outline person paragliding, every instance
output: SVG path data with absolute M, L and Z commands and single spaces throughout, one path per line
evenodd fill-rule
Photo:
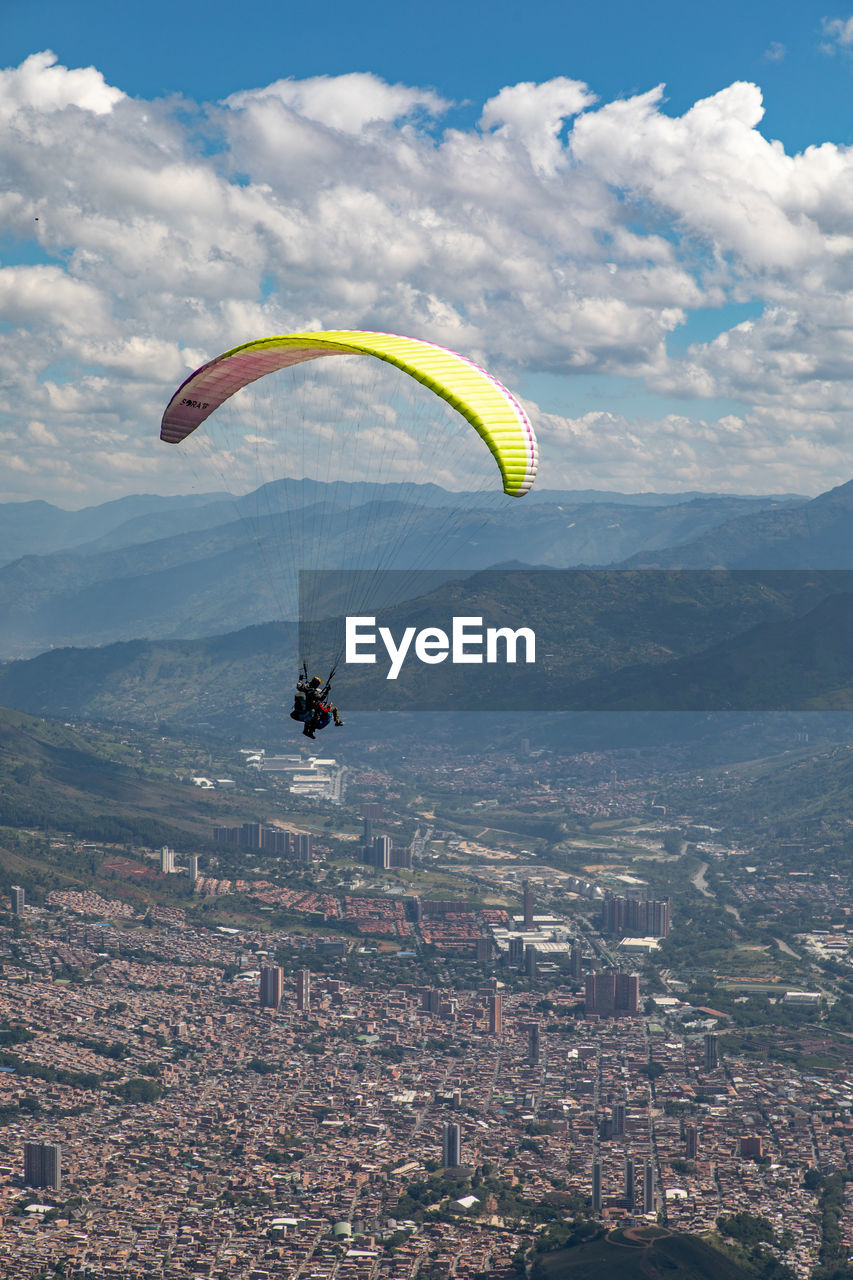
M 324 685 L 319 677 L 308 678 L 307 666 L 303 664 L 302 672 L 297 680 L 293 711 L 290 713 L 292 718 L 304 724 L 303 734 L 311 739 L 315 738 L 316 732 L 323 729 L 333 720 L 336 727 L 342 727 L 344 723 L 340 717 L 337 707 L 329 701 L 333 671 Z
M 321 685 L 321 679 L 316 676 L 309 680 L 307 673 L 307 668 L 304 663 L 296 684 L 296 691 L 294 699 L 294 707 L 290 717 L 301 722 L 306 722 L 312 717 Z
M 250 384 L 286 368 L 322 357 L 368 356 L 387 363 L 432 392 L 463 418 L 482 440 L 496 462 L 505 495 L 522 498 L 534 484 L 538 463 L 538 447 L 532 424 L 517 398 L 486 370 L 460 354 L 427 341 L 401 335 L 359 330 L 329 330 L 291 333 L 249 341 L 228 350 L 199 367 L 182 382 L 167 405 L 161 421 L 160 439 L 170 445 L 179 445 L 228 400 Z M 332 721 L 339 726 L 343 723 L 329 697 L 333 672 L 324 685 L 318 676 L 310 680 L 305 665 L 297 683 L 292 718 L 304 724 L 303 733 L 310 738 Z

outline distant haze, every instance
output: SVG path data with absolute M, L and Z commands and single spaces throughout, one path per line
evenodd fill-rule
M 325 486 L 303 481 L 282 481 L 235 500 L 219 492 L 172 498 L 140 495 L 70 513 L 39 502 L 0 505 L 0 542 L 6 562 L 0 565 L 0 658 L 25 657 L 53 647 L 102 645 L 121 640 L 206 637 L 250 625 L 298 617 L 297 576 L 300 569 L 356 568 L 470 570 L 511 563 L 554 567 L 615 565 L 639 555 L 653 563 L 743 520 L 778 519 L 816 505 L 788 495 L 750 499 L 732 496 L 579 494 L 541 491 L 534 500 L 450 494 L 436 486 Z M 843 522 L 846 510 L 843 500 L 827 509 Z M 749 542 L 741 530 L 734 541 L 740 555 Z M 838 534 L 842 555 L 853 542 Z

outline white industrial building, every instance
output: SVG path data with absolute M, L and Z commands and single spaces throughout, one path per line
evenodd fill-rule
M 289 790 L 292 794 L 339 804 L 343 800 L 346 767 L 332 758 L 311 756 L 307 759 L 297 754 L 262 757 L 256 766 L 261 773 L 290 774 Z

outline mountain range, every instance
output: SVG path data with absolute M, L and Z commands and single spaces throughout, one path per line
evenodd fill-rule
M 368 559 L 411 567 L 439 547 L 438 564 L 469 574 L 489 565 L 672 567 L 850 568 L 853 561 L 853 481 L 811 500 L 787 494 L 748 498 L 719 495 L 624 495 L 543 491 L 523 502 L 484 505 L 480 495 L 450 495 L 434 486 L 325 486 L 309 481 L 281 481 L 238 500 L 220 493 L 178 498 L 139 496 L 72 513 L 35 502 L 0 506 L 0 528 L 7 557 L 31 538 L 31 553 L 5 560 L 0 575 L 0 703 L 45 716 L 170 723 L 239 731 L 280 724 L 297 655 L 294 557 L 280 554 L 289 533 L 324 568 L 326 554 L 356 567 Z M 774 673 L 796 671 L 820 626 L 829 634 L 811 706 L 846 705 L 851 685 L 844 660 L 852 615 L 843 589 L 774 614 L 752 603 L 735 628 L 710 630 L 701 643 L 654 656 L 627 645 L 611 670 L 594 660 L 571 670 L 581 705 L 620 708 L 685 705 L 672 691 L 695 684 L 696 669 L 717 691 L 717 705 L 770 706 Z M 625 636 L 638 618 L 629 593 L 613 626 Z M 593 591 L 581 616 L 604 644 Z M 733 704 L 725 701 L 736 672 Z M 768 651 L 774 654 L 772 668 L 761 662 Z
M 625 567 L 697 569 L 702 568 L 755 569 L 845 569 L 853 567 L 853 480 L 808 501 L 789 503 L 738 515 L 668 548 L 647 548 L 625 559 Z
M 451 493 L 429 485 L 324 485 L 311 481 L 279 481 L 238 499 L 220 493 L 169 499 L 142 495 L 70 513 L 43 503 L 0 504 L 0 658 L 25 657 L 59 645 L 92 646 L 133 639 L 199 638 L 269 621 L 298 617 L 297 580 L 298 568 L 422 568 L 470 571 L 508 562 L 554 567 L 612 565 L 634 558 L 665 561 L 671 548 L 692 543 L 739 522 L 763 516 L 772 521 L 801 508 L 805 501 L 789 495 L 750 498 L 722 495 L 621 495 L 543 491 L 520 501 Z

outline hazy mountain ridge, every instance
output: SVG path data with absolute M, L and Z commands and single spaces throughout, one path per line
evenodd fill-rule
M 769 509 L 737 517 L 697 537 L 654 554 L 644 551 L 624 560 L 623 568 L 711 568 L 748 569 L 853 568 L 853 481 L 849 481 L 807 502 Z
M 657 665 L 628 666 L 588 682 L 577 694 L 601 710 L 643 710 L 653 703 L 657 709 L 674 711 L 696 709 L 697 690 L 703 690 L 704 709 L 735 710 L 833 709 L 851 711 L 853 704 L 853 595 L 827 596 L 802 615 L 780 616 L 761 622 L 700 652 Z
M 225 737 L 262 728 L 277 733 L 290 710 L 297 663 L 296 628 L 280 624 L 269 624 L 203 640 L 121 642 L 98 648 L 60 648 L 33 659 L 0 665 L 0 705 L 18 708 L 30 714 L 64 719 L 136 724 L 151 728 L 162 722 L 190 729 L 214 728 Z
M 43 650 L 41 657 L 0 666 L 0 702 L 42 715 L 151 723 L 164 720 L 232 731 L 258 725 L 280 733 L 296 659 L 294 628 L 260 625 L 282 611 L 268 580 L 274 557 L 259 552 L 258 539 L 277 536 L 275 521 L 218 520 L 234 504 L 213 494 L 210 504 L 169 505 L 170 518 L 208 524 L 178 536 L 146 498 L 106 506 L 124 545 L 106 550 L 95 545 L 51 556 L 28 556 L 0 570 L 0 652 L 17 655 Z M 708 548 L 715 537 L 747 559 L 759 545 L 787 548 L 795 563 L 806 555 L 797 537 L 815 550 L 815 532 L 842 540 L 831 554 L 843 560 L 853 531 L 853 482 L 809 502 L 756 498 L 760 510 L 728 518 L 752 500 L 696 497 L 674 503 L 668 494 L 658 505 L 582 501 L 568 510 L 564 502 L 513 503 L 497 512 L 470 511 L 458 516 L 451 546 L 462 568 L 477 570 L 482 561 L 547 564 L 587 560 L 639 540 L 648 550 L 633 561 L 690 559 L 687 548 Z M 709 633 L 698 649 L 659 655 L 653 672 L 648 653 L 620 658 L 619 679 L 610 681 L 592 653 L 590 668 L 567 650 L 565 659 L 578 690 L 585 680 L 594 705 L 631 706 L 655 687 L 663 705 L 684 705 L 668 698 L 674 673 L 689 686 L 692 661 L 722 692 L 733 657 L 732 635 L 757 667 L 769 638 L 749 629 L 776 625 L 775 658 L 784 669 L 800 661 L 804 636 L 765 613 L 745 611 L 736 630 Z M 572 619 L 607 653 L 606 627 L 629 629 L 637 620 L 630 599 L 621 599 L 617 609 L 592 591 L 579 617 Z M 400 532 L 399 486 L 387 486 L 379 502 L 362 504 L 361 515 L 371 515 L 373 547 L 389 549 Z M 411 549 L 448 516 L 435 486 L 409 532 Z M 316 497 L 323 486 L 291 480 L 249 499 L 254 508 L 299 494 L 303 501 Z M 352 550 L 353 510 L 325 508 L 327 540 Z M 159 537 L 133 545 L 130 534 L 152 519 Z M 673 548 L 681 535 L 699 528 L 703 535 Z M 828 671 L 845 658 L 842 652 L 827 658 Z M 826 698 L 833 690 L 822 687 L 815 696 Z M 649 554 L 654 544 L 672 549 Z M 836 631 L 843 649 L 846 628 Z M 839 687 L 849 684 L 839 669 Z
M 433 484 L 374 484 L 281 479 L 264 486 L 254 494 L 238 496 L 223 492 L 191 493 L 174 496 L 145 494 L 129 496 L 76 510 L 67 510 L 41 500 L 0 503 L 0 566 L 25 555 L 44 555 L 68 549 L 97 548 L 102 538 L 119 546 L 163 536 L 162 516 L 168 515 L 174 532 L 206 527 L 208 521 L 229 523 L 255 510 L 268 510 L 288 504 L 301 506 L 319 502 L 353 506 L 375 499 L 380 494 L 388 501 L 409 500 L 414 492 L 420 506 L 483 507 L 483 494 L 451 493 Z M 566 491 L 533 488 L 523 505 L 565 505 L 569 506 L 606 505 L 663 508 L 693 502 L 726 502 L 748 509 L 809 501 L 805 496 L 795 494 L 746 496 L 699 492 L 622 494 L 611 491 L 582 490 Z
M 297 567 L 419 566 L 473 570 L 510 561 L 550 566 L 613 564 L 641 548 L 649 555 L 722 525 L 746 507 L 764 511 L 790 505 L 791 498 L 690 497 L 685 502 L 672 495 L 628 495 L 623 501 L 594 502 L 591 495 L 544 491 L 536 500 L 484 507 L 482 495 L 450 495 L 435 486 L 322 485 L 311 481 L 279 481 L 237 501 L 217 495 L 193 495 L 188 501 L 141 496 L 74 513 L 29 503 L 0 505 L 0 543 L 8 552 L 43 518 L 41 544 L 59 543 L 54 549 L 8 561 L 0 567 L 0 655 L 17 658 L 61 645 L 102 644 L 144 636 L 152 639 L 205 636 L 296 614 Z M 406 497 L 413 487 L 423 505 L 413 511 Z M 301 551 L 289 549 L 295 531 L 303 540 Z M 301 510 L 295 522 L 285 513 L 295 507 Z M 441 548 L 425 559 L 424 548 Z
M 853 574 L 846 572 L 634 572 L 619 570 L 528 573 L 489 571 L 444 584 L 429 595 L 383 613 L 382 620 L 396 637 L 407 627 L 449 626 L 451 617 L 480 615 L 488 625 L 517 626 L 520 619 L 536 632 L 536 666 L 516 666 L 509 681 L 502 666 L 443 666 L 439 696 L 464 709 L 511 710 L 513 706 L 538 705 L 558 710 L 728 710 L 853 709 Z M 395 682 L 386 681 L 384 654 L 374 666 L 347 667 L 338 676 L 340 695 L 356 706 L 436 706 L 436 672 L 416 661 L 405 664 Z M 324 642 L 322 629 L 312 652 Z
M 0 571 L 0 642 L 5 653 L 14 654 L 46 649 L 58 643 L 84 645 L 109 643 L 136 636 L 204 635 L 232 629 L 247 615 L 252 616 L 262 600 L 264 617 L 277 613 L 276 600 L 270 596 L 262 562 L 252 559 L 256 550 L 246 538 L 220 550 L 215 544 L 176 551 L 176 563 L 170 565 L 167 546 L 162 546 L 164 563 L 152 568 L 151 561 L 134 573 L 132 560 L 123 552 L 97 557 L 56 556 L 44 563 L 31 556 Z M 233 584 L 227 596 L 222 589 L 223 580 Z
M 562 709 L 595 710 L 823 709 L 853 706 L 853 595 L 848 574 L 682 575 L 638 574 L 617 570 L 568 574 L 489 571 L 446 583 L 426 596 L 381 613 L 396 636 L 404 626 L 426 627 L 456 614 L 480 613 L 494 624 L 524 622 L 535 629 L 540 662 L 529 677 L 521 667 L 508 685 L 502 667 L 442 667 L 439 697 L 449 706 L 511 711 Z M 285 728 L 298 658 L 296 625 L 269 624 L 204 639 L 123 642 L 94 649 L 64 648 L 0 666 L 0 703 L 36 714 L 64 718 L 215 729 L 221 733 L 262 731 L 275 736 Z M 416 662 L 408 663 L 397 682 L 388 683 L 382 658 L 376 667 L 340 668 L 334 690 L 343 709 L 436 706 L 436 672 Z M 325 671 L 333 658 L 314 652 L 311 658 Z
M 69 511 L 40 500 L 21 502 L 0 503 L 0 566 L 26 555 L 47 555 L 53 552 L 72 549 L 110 534 L 123 525 L 136 520 L 156 517 L 160 519 L 165 514 L 207 505 L 228 495 L 189 495 L 166 497 L 155 495 L 133 495 L 87 508 Z

